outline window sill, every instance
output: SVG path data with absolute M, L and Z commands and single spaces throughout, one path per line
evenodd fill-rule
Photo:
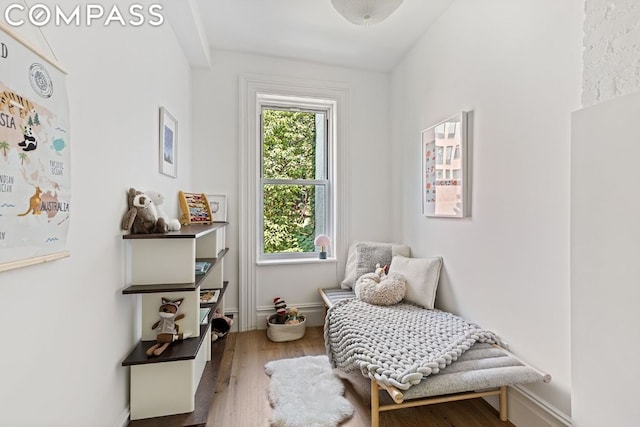
M 300 259 L 284 259 L 264 260 L 260 260 L 255 263 L 259 266 L 284 265 L 312 264 L 327 263 L 336 263 L 338 259 L 334 258 L 321 259 L 317 258 L 304 258 Z

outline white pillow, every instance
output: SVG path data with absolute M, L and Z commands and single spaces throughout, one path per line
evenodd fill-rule
M 367 241 L 355 241 L 349 248 L 345 271 L 345 277 L 341 284 L 341 288 L 348 289 L 353 288 L 357 279 L 363 274 L 373 272 L 377 263 L 381 266 L 390 265 L 394 255 L 401 255 L 409 257 L 411 253 L 409 246 L 392 243 L 386 243 Z
M 434 305 L 441 267 L 443 262 L 441 257 L 425 258 L 409 258 L 402 256 L 394 256 L 389 269 L 389 275 L 393 272 L 401 274 L 405 277 L 407 288 L 405 296 L 405 301 L 413 303 L 429 309 L 433 309 Z

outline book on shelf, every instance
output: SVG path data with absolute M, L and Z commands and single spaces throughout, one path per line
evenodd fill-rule
M 216 303 L 218 300 L 220 293 L 220 289 L 211 289 L 209 290 L 201 290 L 200 293 L 200 302 L 203 303 Z
M 211 266 L 211 263 L 206 261 L 197 261 L 195 264 L 195 273 L 198 274 L 203 274 L 207 272 Z
M 210 308 L 200 308 L 200 324 L 204 324 L 208 323 L 208 315 L 210 311 Z

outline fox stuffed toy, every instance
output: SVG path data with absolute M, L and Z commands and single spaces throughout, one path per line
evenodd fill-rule
M 173 301 L 162 298 L 159 313 L 160 319 L 152 325 L 152 330 L 158 330 L 156 338 L 157 342 L 146 351 L 147 356 L 159 356 L 173 341 L 182 340 L 191 336 L 191 332 L 179 333 L 179 326 L 175 322 L 185 317 L 185 314 L 178 314 L 179 308 L 183 301 L 183 298 Z

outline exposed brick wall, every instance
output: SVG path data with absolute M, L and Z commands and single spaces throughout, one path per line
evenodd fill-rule
M 585 0 L 584 70 L 583 93 L 583 106 L 589 106 L 614 97 L 635 92 L 640 90 L 640 0 Z

